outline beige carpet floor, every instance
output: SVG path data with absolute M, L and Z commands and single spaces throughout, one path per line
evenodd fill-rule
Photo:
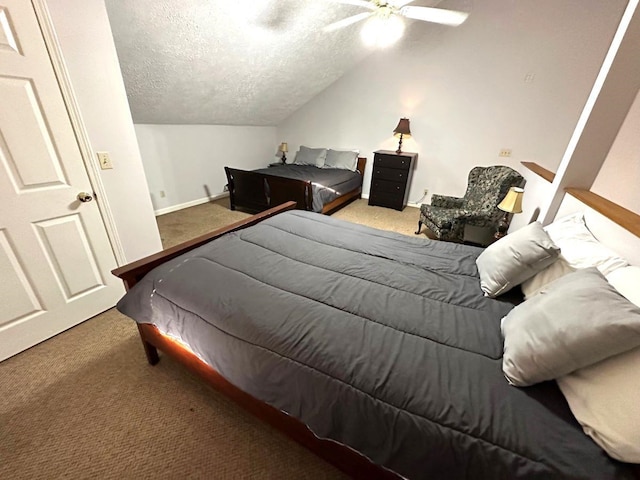
M 249 214 L 230 210 L 228 198 L 224 198 L 219 200 L 157 217 L 159 227 L 164 247 L 166 248 L 217 228 L 247 218 Z M 334 213 L 332 217 L 381 229 L 394 231 L 408 235 L 413 235 L 417 227 L 419 216 L 419 209 L 410 207 L 406 207 L 402 212 L 382 207 L 369 206 L 366 199 L 359 199 Z M 422 228 L 422 238 L 426 238 L 427 228 Z
M 147 365 L 134 322 L 112 309 L 22 353 L 0 363 L 0 479 L 182 479 L 344 479 L 340 472 L 270 427 L 266 426 L 166 357 L 155 368 Z M 242 213 L 229 211 L 226 199 L 158 217 L 163 244 L 167 247 L 248 216 Z M 417 226 L 418 210 L 411 207 L 399 212 L 377 207 L 368 207 L 365 200 L 358 200 L 337 213 L 335 217 L 409 234 Z

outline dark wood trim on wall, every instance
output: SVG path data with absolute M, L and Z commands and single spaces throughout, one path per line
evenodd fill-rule
M 534 162 L 522 161 L 521 164 L 544 179 L 551 183 L 554 181 L 555 177 L 555 173 L 554 173 L 538 164 Z
M 635 235 L 640 237 L 640 215 L 625 208 L 605 198 L 586 189 L 574 188 L 566 188 L 565 191 L 586 205 L 597 211 L 611 220 L 621 226 Z

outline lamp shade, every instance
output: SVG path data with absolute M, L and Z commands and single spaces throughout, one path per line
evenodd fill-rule
M 288 152 L 288 144 L 286 142 L 282 142 L 279 147 L 279 151 L 282 152 Z
M 497 207 L 501 210 L 510 213 L 522 213 L 522 200 L 524 189 L 517 187 L 511 187 L 506 195 Z
M 394 130 L 394 136 L 399 137 L 401 135 L 407 138 L 411 136 L 410 126 L 409 119 L 407 118 L 401 118 L 397 126 Z

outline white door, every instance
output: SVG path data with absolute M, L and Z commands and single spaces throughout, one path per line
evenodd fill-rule
M 0 361 L 7 358 L 113 306 L 123 291 L 118 280 L 109 273 L 116 263 L 96 201 L 81 203 L 77 198 L 79 191 L 93 193 L 74 133 L 32 5 L 27 0 L 0 0 Z

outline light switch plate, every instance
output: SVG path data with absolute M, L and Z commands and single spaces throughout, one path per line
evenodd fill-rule
M 113 166 L 110 158 L 108 152 L 97 152 L 97 154 L 99 162 L 101 169 L 105 170 L 108 169 L 113 169 Z

